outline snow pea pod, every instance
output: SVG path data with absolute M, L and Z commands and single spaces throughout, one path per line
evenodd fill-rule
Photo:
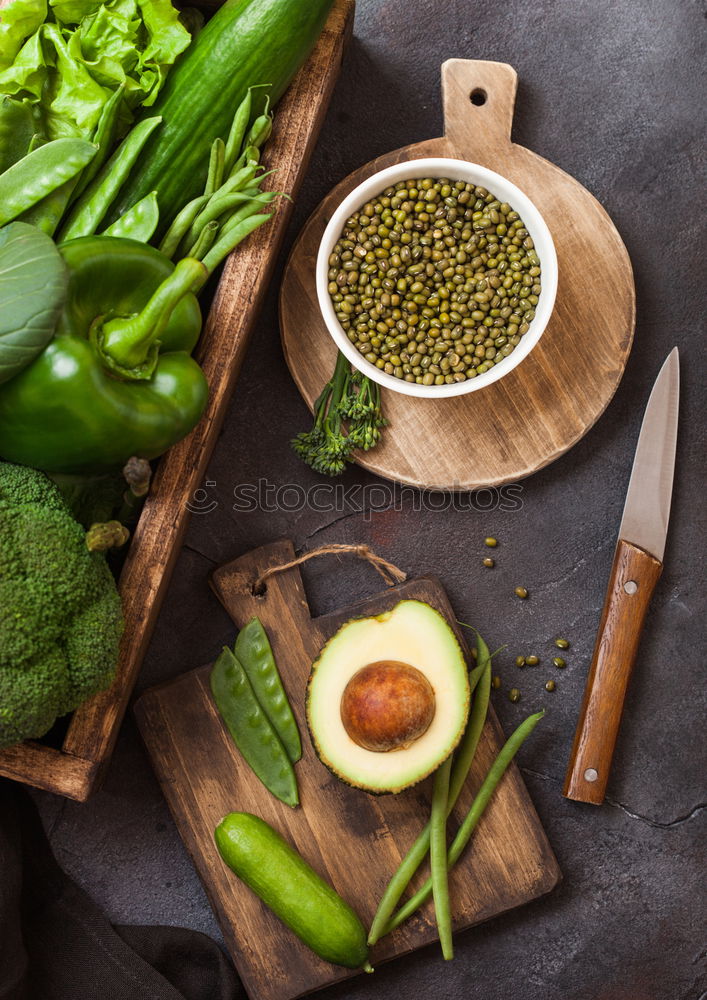
M 153 191 L 130 208 L 102 233 L 102 235 L 132 239 L 147 244 L 155 231 L 159 221 L 159 208 L 157 202 L 156 192 Z
M 52 237 L 69 203 L 78 178 L 74 177 L 55 189 L 21 215 L 17 220 L 34 226 Z
M 301 758 L 302 751 L 299 731 L 278 670 L 266 631 L 258 618 L 254 616 L 239 633 L 235 645 L 234 652 L 244 669 L 260 704 L 284 746 L 289 758 L 293 764 Z
M 280 800 L 294 808 L 299 802 L 296 778 L 292 765 L 280 740 L 258 701 L 243 667 L 229 647 L 225 647 L 212 668 L 210 679 L 211 690 L 217 707 L 236 745 L 246 761 L 261 782 Z
M 61 242 L 80 237 L 94 234 L 112 204 L 151 133 L 163 120 L 159 117 L 153 117 L 145 120 L 136 125 L 75 204 L 66 224 L 61 231 L 60 238 Z
M 125 85 L 121 84 L 111 95 L 104 106 L 92 138 L 93 143 L 98 147 L 96 155 L 82 172 L 79 178 L 71 200 L 74 201 L 80 196 L 102 167 L 107 159 L 115 136 L 117 121 L 121 105 Z
M 94 145 L 81 139 L 60 138 L 40 146 L 7 169 L 0 177 L 0 225 L 4 225 L 30 208 L 79 173 L 90 161 L 97 151 Z

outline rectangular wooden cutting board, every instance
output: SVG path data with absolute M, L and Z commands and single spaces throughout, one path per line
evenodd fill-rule
M 0 751 L 0 775 L 84 802 L 99 785 L 111 756 L 118 732 L 162 603 L 189 519 L 189 500 L 202 481 L 210 455 L 215 445 L 290 217 L 292 205 L 309 162 L 340 69 L 343 52 L 353 24 L 354 0 L 336 0 L 316 46 L 276 107 L 273 133 L 264 150 L 264 164 L 275 171 L 265 184 L 291 196 L 279 199 L 272 222 L 255 232 L 226 262 L 195 355 L 209 382 L 209 399 L 201 421 L 189 436 L 171 448 L 159 461 L 150 492 L 133 535 L 119 582 L 126 623 L 115 680 L 110 687 L 84 703 L 73 713 L 61 749 L 31 740 Z M 210 10 L 220 6 L 220 0 L 194 0 L 194 4 Z
M 260 784 L 238 753 L 211 700 L 208 665 L 145 692 L 134 706 L 138 724 L 178 829 L 201 877 L 237 969 L 252 1000 L 289 1000 L 355 974 L 317 959 L 223 864 L 213 842 L 213 829 L 228 811 L 253 811 L 281 832 L 320 874 L 329 880 L 368 925 L 390 876 L 419 831 L 429 810 L 429 781 L 396 796 L 373 796 L 348 787 L 332 776 L 316 758 L 306 730 L 304 695 L 311 664 L 325 641 L 350 617 L 381 613 L 405 598 L 426 601 L 448 617 L 464 649 L 466 644 L 440 582 L 429 577 L 406 581 L 359 603 L 315 619 L 311 617 L 298 566 L 269 577 L 263 595 L 253 595 L 253 582 L 267 569 L 290 561 L 295 555 L 290 541 L 281 541 L 251 552 L 214 572 L 213 588 L 239 628 L 256 614 L 265 626 L 302 734 L 303 756 L 296 768 L 302 806 L 294 811 L 278 801 Z M 502 781 L 450 881 L 454 926 L 458 931 L 548 893 L 561 878 L 559 868 L 515 764 Z M 405 954 L 436 939 L 433 909 L 430 902 L 411 921 L 381 941 L 373 951 L 373 964 Z M 455 810 L 455 819 L 463 815 L 505 738 L 491 709 L 467 785 Z

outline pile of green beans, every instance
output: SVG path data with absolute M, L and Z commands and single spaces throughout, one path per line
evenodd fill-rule
M 444 959 L 453 958 L 451 912 L 448 887 L 448 873 L 459 858 L 500 781 L 520 747 L 543 716 L 544 711 L 531 715 L 519 726 L 505 743 L 491 767 L 447 851 L 446 846 L 446 822 L 457 801 L 470 769 L 487 715 L 491 685 L 491 654 L 478 632 L 476 647 L 478 665 L 470 674 L 470 686 L 474 697 L 466 732 L 453 758 L 448 759 L 435 774 L 431 818 L 405 856 L 387 886 L 369 931 L 368 942 L 371 946 L 406 920 L 433 894 L 436 920 Z M 396 912 L 395 908 L 426 855 L 430 849 L 430 878 Z
M 185 205 L 172 220 L 158 249 L 172 259 L 188 256 L 201 260 L 210 272 L 251 232 L 272 217 L 267 208 L 280 194 L 275 191 L 260 191 L 260 184 L 269 175 L 260 164 L 260 149 L 272 133 L 272 117 L 267 104 L 263 112 L 250 124 L 252 109 L 252 87 L 236 111 L 229 133 L 225 140 L 217 137 L 212 144 L 204 192 Z
M 387 374 L 422 385 L 446 385 L 477 377 L 511 354 L 531 324 L 541 291 L 541 265 L 531 237 L 518 213 L 485 188 L 461 181 L 425 178 L 397 182 L 363 206 L 348 219 L 329 259 L 328 290 L 337 316 L 350 341 L 365 359 Z
M 451 869 L 460 857 L 500 781 L 519 749 L 544 715 L 544 710 L 527 717 L 514 731 L 503 746 L 491 767 L 457 832 L 448 850 L 446 860 L 447 867 Z M 386 927 L 384 933 L 390 932 L 410 917 L 429 897 L 432 892 L 432 879 L 428 879 L 420 888 L 397 912 Z
M 446 819 L 453 809 L 468 775 L 486 717 L 490 695 L 491 677 L 490 672 L 491 658 L 487 645 L 479 634 L 476 643 L 477 665 L 469 674 L 470 689 L 473 700 L 467 727 L 454 757 L 454 765 L 449 778 L 449 790 L 446 803 Z M 388 884 L 375 915 L 369 932 L 368 941 L 371 946 L 387 932 L 386 928 L 403 893 L 430 849 L 432 820 L 421 831 Z

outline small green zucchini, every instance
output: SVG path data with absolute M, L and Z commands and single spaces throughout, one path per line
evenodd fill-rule
M 350 968 L 362 968 L 373 971 L 369 963 L 365 929 L 352 908 L 320 877 L 282 836 L 259 817 L 248 813 L 233 812 L 227 815 L 216 828 L 214 835 L 216 844 L 222 859 L 293 932 L 323 960 Z

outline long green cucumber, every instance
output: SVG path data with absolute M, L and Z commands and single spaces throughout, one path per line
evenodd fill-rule
M 363 967 L 370 971 L 365 929 L 353 910 L 307 863 L 276 831 L 260 818 L 248 813 L 235 812 L 227 815 L 216 828 L 214 835 L 217 847 L 224 861 L 299 938 L 320 957 L 329 962 L 351 968 Z
M 252 86 L 266 84 L 272 104 L 277 101 L 310 51 L 324 24 L 333 0 L 226 0 L 172 69 L 155 105 L 144 111 L 142 117 L 162 116 L 163 122 L 157 133 L 153 134 L 141 153 L 140 170 L 134 170 L 111 209 L 110 223 L 151 191 L 156 190 L 160 211 L 160 223 L 157 235 L 161 237 L 183 205 L 202 192 L 206 179 L 212 143 L 218 136 L 226 141 L 235 112 Z

